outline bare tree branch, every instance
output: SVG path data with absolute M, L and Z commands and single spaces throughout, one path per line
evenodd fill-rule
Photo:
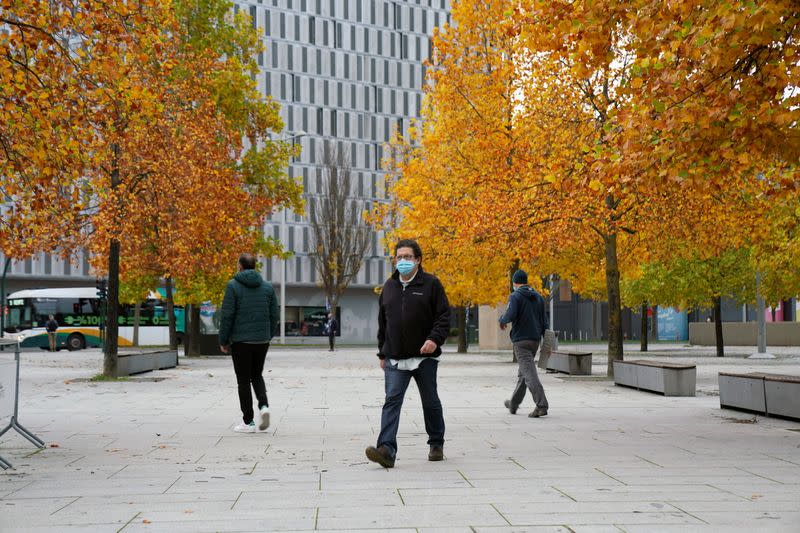
M 314 202 L 309 202 L 309 212 L 314 241 L 314 265 L 331 308 L 334 312 L 340 297 L 361 269 L 365 252 L 370 242 L 371 228 L 363 219 L 359 201 L 351 196 L 352 184 L 351 164 L 346 151 L 340 152 L 332 143 L 326 142 L 318 154 L 318 160 L 322 166 L 321 188 Z

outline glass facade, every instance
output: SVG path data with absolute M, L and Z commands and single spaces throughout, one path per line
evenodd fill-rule
M 307 198 L 307 209 L 313 204 L 320 188 L 322 172 L 317 160 L 324 142 L 335 143 L 338 152 L 348 154 L 352 168 L 352 195 L 360 200 L 363 210 L 369 210 L 374 202 L 386 199 L 382 161 L 389 156 L 385 147 L 395 131 L 407 132 L 413 118 L 419 117 L 422 102 L 426 60 L 431 52 L 430 38 L 434 28 L 450 21 L 450 0 L 253 0 L 236 2 L 236 9 L 249 14 L 264 41 L 265 51 L 258 59 L 261 70 L 257 82 L 260 90 L 280 103 L 286 136 L 306 132 L 296 140 L 302 147 L 302 154 L 289 165 L 288 174 L 302 181 Z M 266 223 L 265 234 L 277 237 L 296 254 L 297 262 L 290 261 L 286 269 L 287 288 L 296 285 L 315 286 L 317 282 L 310 253 L 313 245 L 309 240 L 309 222 L 307 214 L 288 213 L 286 233 L 280 237 L 281 213 L 277 213 Z M 370 287 L 383 282 L 387 270 L 380 235 L 376 235 L 368 249 L 362 268 L 351 287 Z M 262 272 L 275 283 L 279 283 L 280 259 L 267 260 Z

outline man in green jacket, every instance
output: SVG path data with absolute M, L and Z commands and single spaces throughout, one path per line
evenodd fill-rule
M 277 299 L 272 285 L 263 279 L 255 269 L 256 259 L 252 253 L 244 253 L 239 256 L 238 264 L 239 272 L 228 282 L 222 304 L 219 337 L 220 347 L 223 353 L 231 353 L 238 386 L 238 392 L 243 421 L 233 428 L 235 432 L 252 433 L 256 432 L 251 391 L 251 385 L 257 399 L 259 411 L 259 420 L 258 429 L 263 431 L 269 427 L 270 416 L 265 384 L 262 376 L 264 363 L 271 339 L 277 333 L 279 325 L 279 313 Z

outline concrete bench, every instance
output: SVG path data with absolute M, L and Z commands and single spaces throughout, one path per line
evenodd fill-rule
M 165 351 L 122 353 L 118 354 L 117 372 L 117 376 L 126 376 L 156 370 L 176 367 L 178 363 L 178 354 L 176 350 L 163 350 Z
M 762 373 L 751 373 L 743 374 L 720 372 L 718 377 L 720 389 L 720 407 L 736 409 L 769 415 L 796 419 L 800 419 L 800 376 Z
M 639 360 L 631 361 L 614 361 L 614 374 L 615 384 L 658 393 L 668 396 L 695 396 L 696 386 L 696 365 L 671 363 L 655 361 Z
M 549 371 L 555 371 L 573 375 L 591 375 L 592 365 L 592 352 L 572 352 L 552 351 L 546 362 L 546 369 Z

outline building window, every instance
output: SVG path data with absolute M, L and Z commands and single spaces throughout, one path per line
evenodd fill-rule
M 285 331 L 286 336 L 296 336 L 323 337 L 327 335 L 324 330 L 325 325 L 329 311 L 325 307 L 299 306 L 286 306 L 285 309 L 286 316 Z M 336 336 L 341 335 L 342 327 L 341 316 L 341 308 L 337 306 L 335 315 L 339 326 Z
M 334 23 L 334 48 L 342 48 L 342 23 Z

